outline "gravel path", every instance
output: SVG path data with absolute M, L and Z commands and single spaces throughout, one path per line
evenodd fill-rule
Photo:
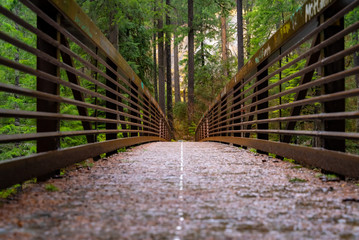
M 319 173 L 296 165 L 227 145 L 216 143 L 170 142 L 146 144 L 104 160 L 97 161 L 92 168 L 83 167 L 69 171 L 63 179 L 52 179 L 47 182 L 31 185 L 12 200 L 0 202 L 0 239 L 168 239 L 174 240 L 185 239 L 359 239 L 359 187 L 352 182 L 340 181 L 324 181 L 318 177 Z M 44 189 L 47 183 L 55 186 L 60 190 L 52 192 Z

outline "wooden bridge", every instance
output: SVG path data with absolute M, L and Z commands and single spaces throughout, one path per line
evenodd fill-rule
M 1 125 L 17 122 L 34 126 L 26 133 L 15 125 L 16 134 L 3 133 L 0 137 L 1 152 L 14 148 L 24 148 L 23 156 L 0 161 L 0 188 L 6 188 L 34 178 L 45 179 L 54 176 L 61 179 L 52 179 L 38 184 L 24 183 L 25 191 L 14 201 L 0 203 L 0 239 L 262 239 L 359 239 L 359 189 L 351 179 L 359 177 L 358 132 L 352 127 L 359 118 L 358 103 L 359 88 L 350 88 L 359 72 L 359 67 L 348 64 L 352 55 L 358 53 L 359 43 L 349 42 L 351 34 L 358 32 L 359 22 L 346 21 L 352 10 L 358 7 L 359 0 L 310 0 L 292 16 L 229 82 L 199 122 L 196 132 L 196 142 L 170 142 L 169 126 L 165 116 L 147 88 L 112 45 L 73 0 L 20 0 L 27 8 L 35 22 L 29 22 L 0 5 L 1 17 L 29 35 L 29 41 L 20 40 L 15 33 L 0 27 L 0 39 L 14 50 L 26 53 L 29 61 L 21 62 L 5 54 L 0 57 L 0 92 L 2 101 L 23 98 L 30 107 L 19 106 L 15 101 L 12 109 L 0 109 Z M 66 123 L 76 122 L 79 128 L 67 130 Z M 140 145 L 127 152 L 118 153 L 121 148 Z M 29 77 L 28 83 L 19 82 L 20 75 Z M 102 160 L 74 165 L 85 160 Z M 66 174 L 60 174 L 59 170 L 67 167 Z M 327 172 L 334 173 L 338 176 L 322 174 Z

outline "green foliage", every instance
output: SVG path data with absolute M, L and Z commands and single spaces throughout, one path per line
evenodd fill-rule
M 306 179 L 296 178 L 297 177 L 290 179 L 289 182 L 294 183 L 299 182 L 300 183 L 307 182 L 307 180 Z
M 182 121 L 186 121 L 188 117 L 188 108 L 186 103 L 182 102 L 177 102 L 179 103 L 176 103 L 173 110 L 174 110 L 174 117 L 179 120 Z
M 14 185 L 6 189 L 0 191 L 0 198 L 4 199 L 14 195 L 19 191 L 20 188 L 21 190 L 21 184 L 17 184 L 15 185 Z
M 124 147 L 117 150 L 119 152 L 126 152 L 127 151 L 126 147 Z
M 192 136 L 196 135 L 195 134 L 196 127 L 197 127 L 195 123 L 193 121 L 189 127 L 189 134 Z
M 66 169 L 60 169 L 60 174 L 58 175 L 63 176 L 66 174 Z
M 295 163 L 295 160 L 294 159 L 284 158 L 283 161 L 291 163 Z
M 305 1 L 303 0 L 298 1 L 292 0 L 277 0 L 275 1 L 259 0 L 248 2 L 247 7 L 248 8 L 244 18 L 248 22 L 247 29 L 249 35 L 250 41 L 250 49 L 246 49 L 249 53 L 251 57 L 270 37 L 282 24 L 290 18 L 300 6 L 302 6 Z
M 273 158 L 277 157 L 276 156 L 276 154 L 270 153 L 268 155 Z
M 257 153 L 257 149 L 251 148 L 248 150 L 253 153 Z
M 76 163 L 76 166 L 79 168 L 92 168 L 94 165 L 94 163 L 88 159 L 86 160 L 85 160 L 79 163 Z
M 51 192 L 56 192 L 60 190 L 59 188 L 52 184 L 46 184 L 45 186 L 45 190 Z
M 127 0 L 107 1 L 101 0 L 97 1 L 85 0 L 76 0 L 82 8 L 102 31 L 108 38 L 111 26 L 117 26 L 118 34 L 119 46 L 118 50 L 135 72 L 150 89 L 152 88 L 150 81 L 152 68 L 151 41 L 153 30 L 151 23 L 154 12 L 150 10 L 153 8 L 153 0 Z

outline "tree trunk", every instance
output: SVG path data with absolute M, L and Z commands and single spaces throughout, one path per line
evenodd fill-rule
M 114 10 L 110 11 L 109 18 L 109 28 L 108 37 L 110 42 L 111 42 L 117 51 L 119 48 L 119 30 L 117 22 L 115 19 L 116 12 L 115 8 L 116 10 L 115 6 L 111 6 L 111 8 Z
M 226 29 L 227 27 L 226 18 L 223 12 L 221 16 L 220 15 L 221 25 L 221 35 L 222 53 L 223 73 L 227 78 L 229 75 L 228 70 L 228 66 L 227 45 L 227 38 Z
M 205 54 L 204 45 L 204 41 L 201 41 L 201 66 L 204 67 L 205 63 Z
M 243 42 L 243 23 L 242 4 L 242 0 L 237 0 L 237 37 L 238 43 L 237 41 L 238 49 L 238 72 L 244 65 L 244 61 Z
M 247 59 L 249 59 L 251 55 L 251 51 L 250 46 L 251 48 L 250 40 L 251 42 L 251 36 L 249 32 L 248 25 L 249 27 L 249 22 L 248 18 L 245 19 L 246 31 L 246 49 Z M 246 11 L 247 13 L 251 11 L 252 11 L 252 6 L 250 5 L 250 1 L 247 1 L 246 7 Z
M 189 29 L 188 38 L 188 113 L 189 121 L 190 125 L 193 120 L 194 106 L 194 39 L 193 18 L 193 0 L 188 0 L 188 25 Z
M 154 62 L 153 69 L 153 80 L 154 88 L 155 100 L 158 101 L 158 92 L 157 75 L 157 57 L 156 42 L 156 38 L 157 34 L 156 31 L 153 35 L 153 64 Z M 157 10 L 156 6 L 157 2 L 156 0 L 154 2 L 154 12 L 158 11 Z M 157 26 L 156 25 L 156 16 L 153 21 L 154 30 Z
M 165 46 L 166 56 L 166 65 L 167 85 L 167 117 L 170 129 L 170 135 L 172 135 L 173 127 L 173 121 L 172 92 L 172 76 L 171 68 L 172 70 L 171 63 L 171 35 L 170 30 L 167 30 L 166 35 L 166 42 Z M 166 26 L 169 27 L 171 23 L 170 18 L 168 11 L 167 10 L 166 17 Z M 167 9 L 170 5 L 170 0 L 166 0 L 166 3 Z M 173 138 L 173 136 L 170 137 Z
M 174 34 L 174 75 L 175 99 L 175 103 L 180 102 L 181 102 L 180 90 L 179 73 L 179 69 L 178 52 L 178 45 L 176 42 L 176 34 Z
M 165 73 L 164 54 L 164 41 L 163 36 L 164 38 L 163 27 L 163 17 L 161 13 L 158 19 L 158 59 L 159 71 L 158 75 L 159 81 L 159 105 L 165 115 L 166 110 L 165 107 Z
M 186 88 L 184 88 L 183 91 L 183 100 L 185 104 L 187 100 L 186 99 Z

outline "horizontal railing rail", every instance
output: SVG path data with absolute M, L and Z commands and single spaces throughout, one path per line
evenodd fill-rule
M 309 0 L 272 36 L 231 80 L 200 120 L 196 132 L 196 141 L 219 141 L 257 149 L 261 153 L 266 154 L 271 153 L 281 157 L 291 158 L 302 164 L 318 167 L 341 175 L 358 178 L 359 174 L 359 59 L 359 0 L 329 0 L 325 1 Z
M 0 4 L 0 144 L 0 189 L 36 177 L 41 177 L 74 163 L 90 158 L 96 158 L 101 154 L 114 154 L 120 148 L 152 141 L 170 141 L 169 125 L 163 113 L 147 88 L 115 48 L 98 28 L 73 0 L 62 1 L 58 0 L 22 0 L 11 4 L 6 2 Z

